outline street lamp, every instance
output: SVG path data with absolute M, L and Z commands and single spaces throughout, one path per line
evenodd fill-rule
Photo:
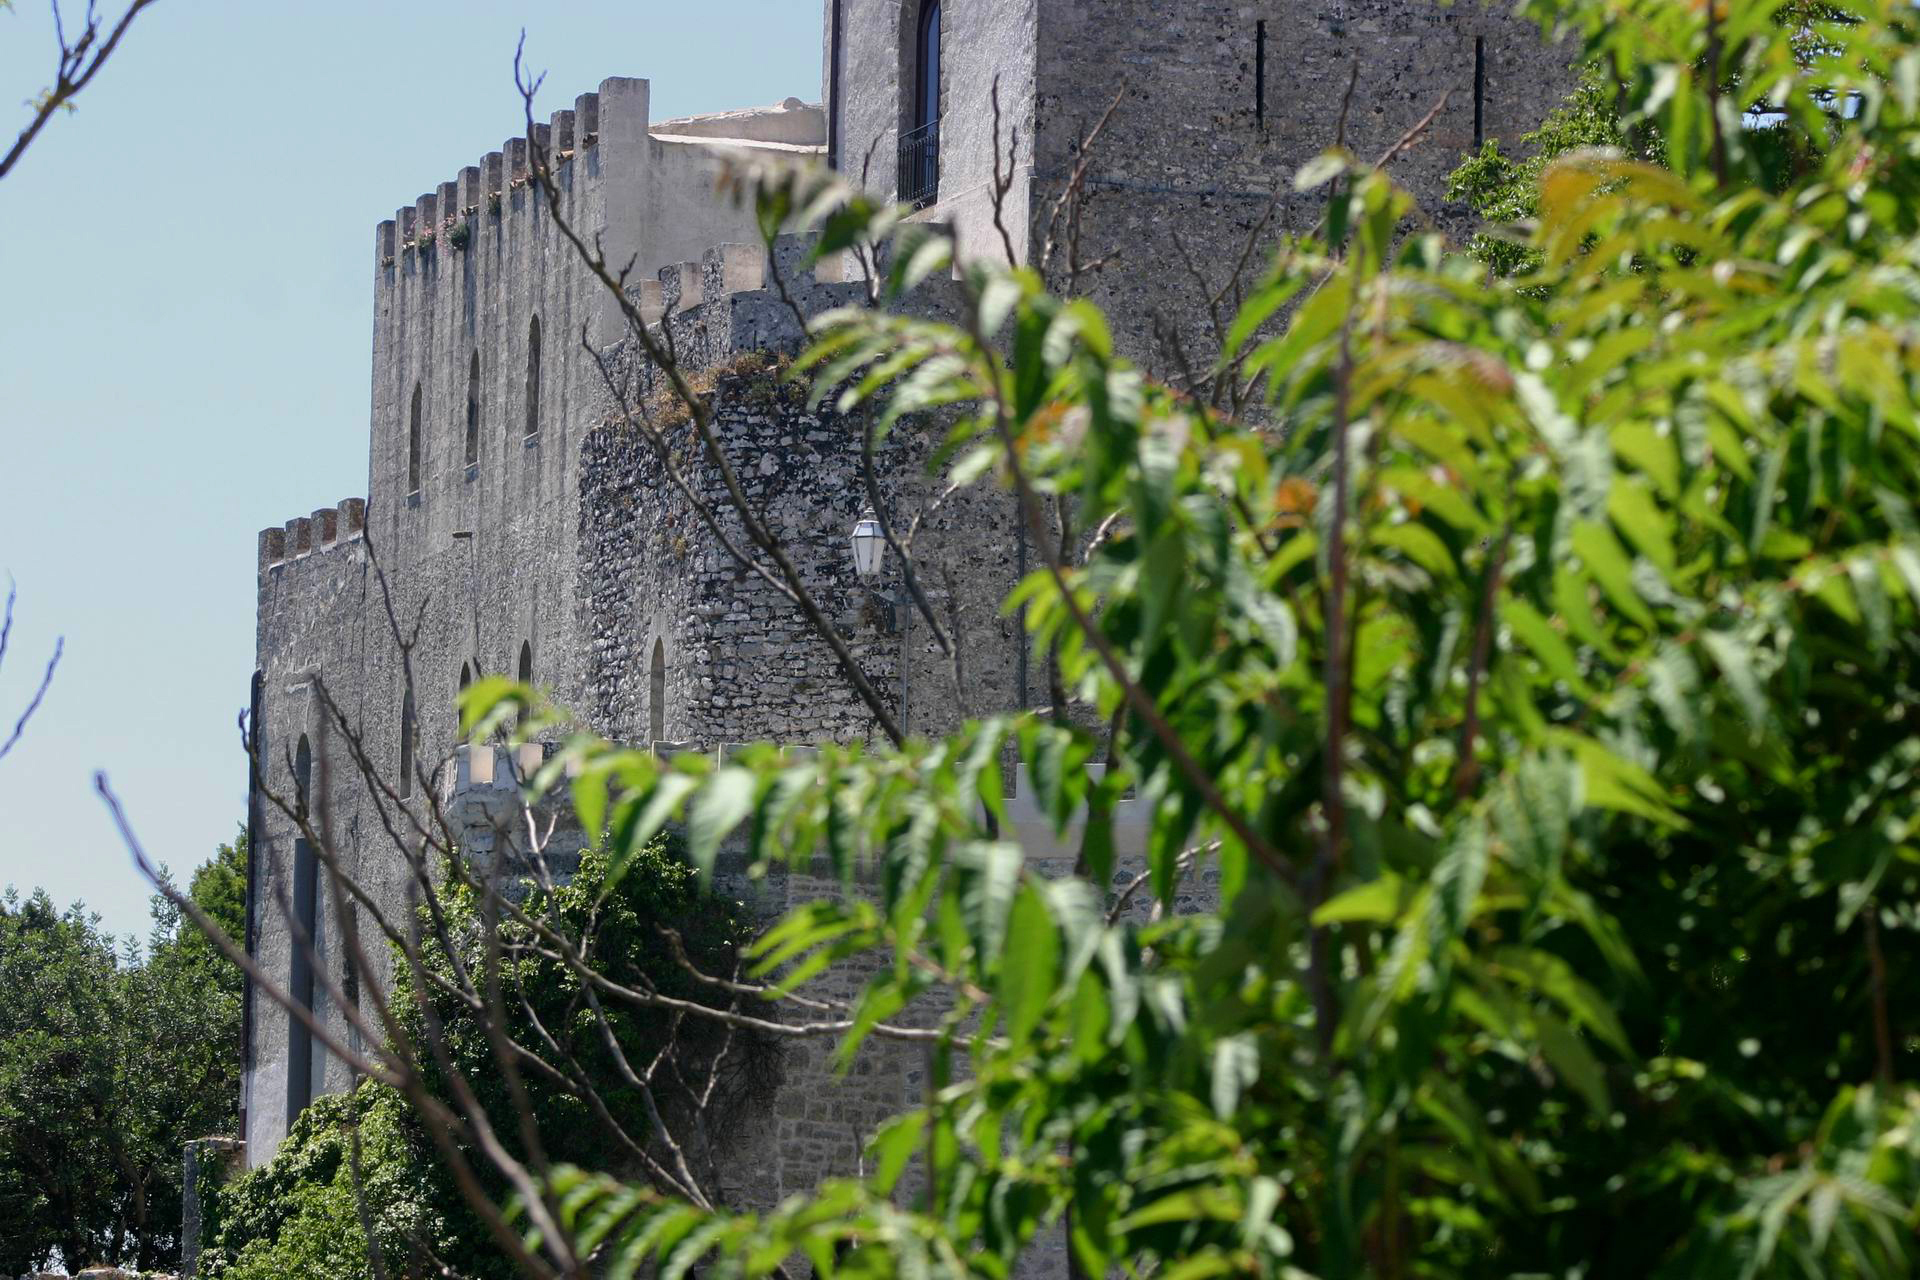
M 869 508 L 864 512 L 853 528 L 850 538 L 856 575 L 866 585 L 883 631 L 888 634 L 897 634 L 898 626 L 894 602 L 874 590 L 884 559 L 887 542 L 881 524 Z
M 869 582 L 879 575 L 885 552 L 885 537 L 879 522 L 870 509 L 864 513 L 852 529 L 851 541 L 855 570 L 859 578 Z

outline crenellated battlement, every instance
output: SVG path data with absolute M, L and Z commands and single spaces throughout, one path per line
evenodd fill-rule
M 777 106 L 674 119 L 653 128 L 648 119 L 649 83 L 641 79 L 609 78 L 596 91 L 578 96 L 572 107 L 553 112 L 548 122 L 532 126 L 533 143 L 549 153 L 557 184 L 569 189 L 585 174 L 629 187 L 648 166 L 649 148 L 665 150 L 744 148 L 811 155 L 825 151 L 824 117 L 819 107 L 790 97 Z M 431 252 L 444 244 L 457 227 L 484 214 L 499 217 L 513 195 L 531 186 L 529 138 L 515 135 L 458 174 L 377 225 L 376 262 L 383 269 L 393 268 L 406 252 Z M 618 155 L 593 166 L 604 137 L 611 140 Z
M 310 515 L 289 520 L 284 525 L 262 529 L 258 535 L 258 571 L 263 574 L 272 568 L 328 548 L 365 538 L 366 499 L 358 498 L 342 499 L 337 506 L 315 510 Z
M 507 199 L 532 184 L 528 137 L 518 135 L 503 142 L 500 150 L 486 153 L 477 164 L 464 167 L 454 179 L 438 184 L 434 191 L 397 210 L 393 219 L 379 222 L 376 232 L 376 262 L 383 269 L 394 267 L 400 254 L 432 251 L 447 243 L 456 228 L 482 215 L 499 216 Z M 568 183 L 576 155 L 599 144 L 600 93 L 588 93 L 576 98 L 574 108 L 554 111 L 548 123 L 534 125 L 534 141 L 551 154 L 556 179 Z

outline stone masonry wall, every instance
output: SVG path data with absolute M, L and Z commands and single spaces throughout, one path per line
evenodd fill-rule
M 1038 24 L 1035 213 L 1040 216 L 1064 186 L 1084 137 L 1118 96 L 1119 104 L 1093 149 L 1080 232 L 1085 263 L 1113 255 L 1109 266 L 1079 286 L 1108 311 L 1121 349 L 1159 373 L 1172 367 L 1153 335 L 1156 315 L 1178 326 L 1197 365 L 1218 351 L 1207 329 L 1196 270 L 1210 291 L 1222 289 L 1274 191 L 1285 193 L 1249 262 L 1256 280 L 1280 234 L 1312 227 L 1325 207 L 1325 192 L 1291 194 L 1294 173 L 1339 138 L 1345 98 L 1345 145 L 1365 162 L 1379 156 L 1447 95 L 1428 134 L 1393 163 L 1392 170 L 1439 226 L 1458 232 L 1466 226 L 1467 210 L 1445 200 L 1446 177 L 1481 136 L 1512 144 L 1572 87 L 1565 50 L 1545 44 L 1538 29 L 1491 4 L 1429 0 L 1180 0 L 1043 0 Z
M 885 507 L 900 536 L 920 517 L 913 551 L 930 604 L 961 652 L 965 694 L 956 694 L 950 663 L 907 601 L 896 556 L 870 588 L 854 575 L 849 533 L 869 503 L 859 468 L 864 419 L 806 407 L 808 385 L 787 380 L 785 356 L 800 346 L 799 325 L 766 274 L 776 268 L 802 314 L 815 314 L 859 297 L 859 286 L 841 283 L 839 263 L 811 273 L 799 266 L 804 243 L 783 240 L 773 263 L 755 246 L 724 246 L 707 257 L 701 302 L 687 302 L 669 277 L 669 322 L 685 366 L 714 401 L 716 431 L 747 497 L 782 543 L 817 603 L 844 636 L 893 715 L 912 732 L 931 735 L 1013 704 L 1018 695 L 1020 636 L 997 606 L 1012 587 L 1019 555 L 1010 503 L 989 484 L 947 495 L 944 478 L 927 473 L 927 459 L 945 431 L 943 422 L 906 421 L 876 447 L 875 472 Z M 868 738 L 875 729 L 828 646 L 781 591 L 736 561 L 669 479 L 656 451 L 607 403 L 604 421 L 587 436 L 582 465 L 580 598 L 592 657 L 586 710 L 616 738 L 642 742 L 652 737 L 649 666 L 657 642 L 665 654 L 667 675 L 660 736 L 709 744 L 770 739 L 787 743 Z M 663 379 L 624 348 L 614 361 L 631 386 L 626 398 L 664 426 L 677 467 L 737 548 L 754 552 L 719 475 Z M 924 304 L 938 310 L 944 295 L 935 287 Z

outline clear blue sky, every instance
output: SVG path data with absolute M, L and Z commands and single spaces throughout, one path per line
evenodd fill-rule
M 89 785 L 93 769 L 107 770 L 152 854 L 183 877 L 244 819 L 245 766 L 235 728 L 252 671 L 256 530 L 366 491 L 374 226 L 521 129 L 510 59 L 523 26 L 530 63 L 549 72 L 537 108 L 542 118 L 613 74 L 650 78 L 654 118 L 820 96 L 820 0 L 571 0 L 567 3 L 158 0 L 72 114 L 56 120 L 0 187 L 0 590 L 9 572 L 19 585 L 14 645 L 0 674 L 0 736 L 30 692 L 57 635 L 67 652 L 43 710 L 0 769 L 0 886 L 43 887 L 62 905 L 82 898 L 114 932 L 146 932 L 148 895 Z M 0 146 L 9 145 L 25 115 L 19 104 L 49 81 L 51 38 L 44 0 L 20 0 L 0 17 Z

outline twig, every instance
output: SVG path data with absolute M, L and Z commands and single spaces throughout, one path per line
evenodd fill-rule
M 100 39 L 101 28 L 90 0 L 84 28 L 77 40 L 68 45 L 58 3 L 53 8 L 59 52 L 53 85 L 32 103 L 32 115 L 8 151 L 0 159 L 0 178 L 4 178 L 20 159 L 55 112 L 71 108 L 72 99 L 84 90 L 115 50 L 134 20 L 154 0 L 134 0 L 104 39 Z
M 1475 751 L 1479 728 L 1479 695 L 1488 666 L 1494 618 L 1494 603 L 1500 586 L 1513 528 L 1509 520 L 1488 559 L 1478 612 L 1469 668 L 1464 710 L 1454 782 L 1457 796 L 1464 798 L 1471 793 L 1479 772 Z
M 17 719 L 9 735 L 0 745 L 0 759 L 4 759 L 20 739 L 28 722 L 37 711 L 46 695 L 63 652 L 64 638 L 59 636 L 55 642 L 54 648 L 35 691 Z M 4 616 L 4 620 L 0 622 L 0 663 L 4 662 L 12 627 L 15 598 L 15 585 L 10 581 Z

